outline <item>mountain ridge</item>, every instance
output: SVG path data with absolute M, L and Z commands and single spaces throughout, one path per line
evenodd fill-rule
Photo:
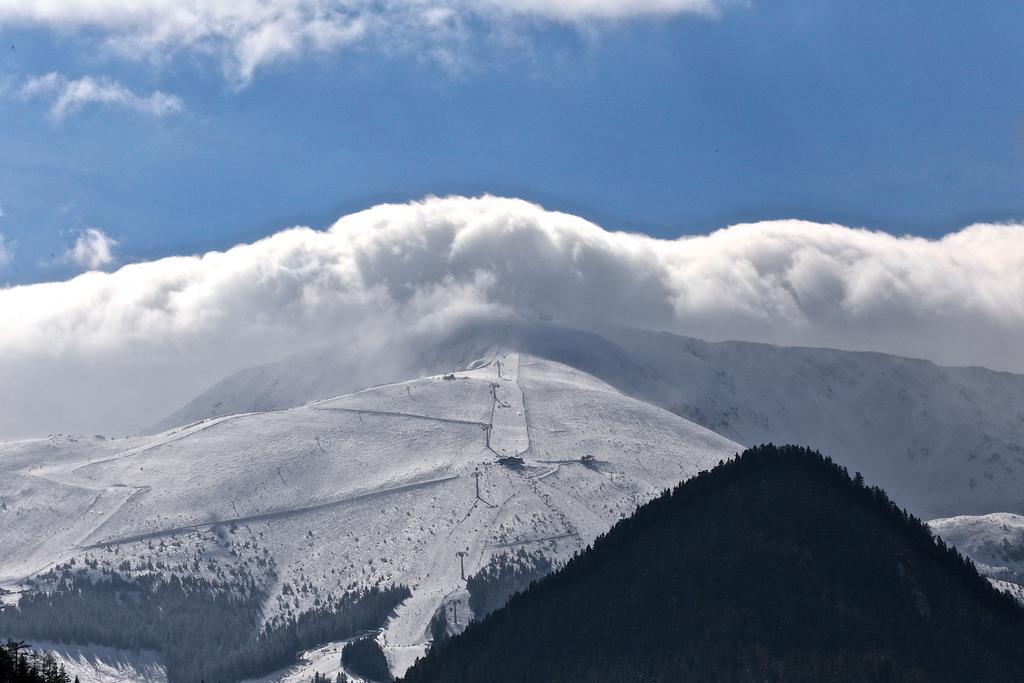
M 944 368 L 928 361 L 877 353 L 776 346 L 750 342 L 709 342 L 667 333 L 619 327 L 588 330 L 564 327 L 553 323 L 499 318 L 468 321 L 446 337 L 417 353 L 408 367 L 439 373 L 463 365 L 496 345 L 572 366 L 606 382 L 628 396 L 673 412 L 739 443 L 809 443 L 826 450 L 849 467 L 865 472 L 924 518 L 1024 510 L 1024 376 L 973 368 Z M 180 419 L 201 419 L 217 413 L 213 405 L 219 400 L 239 410 L 250 407 L 247 396 L 262 395 L 258 378 L 242 373 L 219 384 L 221 393 L 201 396 L 177 413 Z M 327 372 L 320 361 L 344 353 L 342 349 L 299 355 L 262 368 L 280 388 L 282 382 L 308 388 L 310 382 L 303 378 Z M 302 402 L 322 398 L 314 393 L 302 394 Z
M 617 524 L 557 572 L 542 579 L 483 620 L 436 646 L 404 676 L 403 683 L 465 683 L 482 680 L 498 683 L 531 680 L 613 683 L 689 680 L 787 680 L 1015 681 L 1024 673 L 1024 609 L 1009 596 L 994 589 L 961 554 L 932 535 L 928 527 L 892 502 L 884 493 L 809 448 L 766 446 L 753 448 L 678 485 Z

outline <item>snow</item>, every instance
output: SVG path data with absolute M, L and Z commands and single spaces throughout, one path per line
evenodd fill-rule
M 0 476 L 5 482 L 0 544 L 11 550 L 0 561 L 0 578 L 8 588 L 59 562 L 91 560 L 114 569 L 127 558 L 135 571 L 185 571 L 224 576 L 237 569 L 257 574 L 260 558 L 270 558 L 278 575 L 269 581 L 265 618 L 308 610 L 318 598 L 378 581 L 408 584 L 413 594 L 378 635 L 395 670 L 401 672 L 427 649 L 429 620 L 443 604 L 461 604 L 460 615 L 469 616 L 456 552 L 464 551 L 466 576 L 480 569 L 494 554 L 522 548 L 542 551 L 555 561 L 566 559 L 660 491 L 740 451 L 740 445 L 662 409 L 629 398 L 598 379 L 561 364 L 494 346 L 471 359 L 472 369 L 372 388 L 290 409 L 213 418 L 155 435 L 115 440 L 61 437 L 0 444 Z M 502 465 L 501 456 L 520 456 L 522 465 Z M 311 666 L 324 665 L 328 650 Z
M 931 521 L 934 530 L 976 560 L 997 585 L 1017 586 L 1024 571 L 1024 517 L 1024 427 L 1024 377 L 976 368 L 942 368 L 924 361 L 874 354 L 729 342 L 711 343 L 675 335 L 617 328 L 593 332 L 540 323 L 467 325 L 413 359 L 397 359 L 389 368 L 353 368 L 343 349 L 326 347 L 230 377 L 165 421 L 174 427 L 160 433 L 123 439 L 62 436 L 0 444 L 0 548 L 0 586 L 17 589 L 25 579 L 59 563 L 95 561 L 101 569 L 131 560 L 133 572 L 190 572 L 219 579 L 238 571 L 266 577 L 265 619 L 301 612 L 349 587 L 382 581 L 407 584 L 413 593 L 378 635 L 395 672 L 404 671 L 429 645 L 428 624 L 437 610 L 458 608 L 461 620 L 470 617 L 457 554 L 464 551 L 467 576 L 483 567 L 494 554 L 524 548 L 563 561 L 655 494 L 753 443 L 794 442 L 816 447 L 888 491 L 898 503 Z M 307 652 L 304 662 L 265 680 L 308 680 L 314 670 L 334 675 L 340 643 Z M 429 367 L 439 374 L 352 391 L 359 379 L 391 377 L 409 367 Z M 110 656 L 126 665 L 159 676 L 159 665 Z M 117 677 L 120 664 L 88 664 L 81 664 Z
M 1017 583 L 1002 580 L 990 577 L 989 580 L 995 587 L 1002 591 L 1010 594 L 1024 605 L 1024 585 Z
M 1024 376 L 978 368 L 944 368 L 929 362 L 874 353 L 857 353 L 827 349 L 789 348 L 742 342 L 711 343 L 670 334 L 621 329 L 603 333 L 630 357 L 650 370 L 646 375 L 600 376 L 631 396 L 662 406 L 741 443 L 796 443 L 816 448 L 887 491 L 902 506 L 924 518 L 1006 511 L 1024 513 Z
M 287 668 L 256 679 L 246 679 L 240 683 L 309 683 L 316 672 L 327 676 L 329 681 L 333 681 L 338 672 L 345 671 L 349 680 L 358 683 L 364 680 L 346 670 L 342 667 L 340 659 L 342 650 L 347 640 L 327 644 L 302 653 L 297 664 Z
M 147 651 L 131 652 L 112 648 L 92 645 L 84 646 L 38 641 L 31 644 L 33 651 L 51 651 L 59 663 L 63 663 L 72 681 L 77 676 L 81 681 L 91 683 L 166 683 L 167 679 L 166 672 L 158 654 Z
M 928 521 L 933 532 L 971 558 L 982 572 L 997 586 L 1011 592 L 1019 598 L 1024 598 L 1024 516 L 1007 513 L 995 513 L 981 516 L 964 515 Z
M 490 417 L 491 428 L 487 442 L 490 449 L 500 457 L 517 457 L 527 452 L 530 446 L 523 394 L 519 381 L 519 354 L 510 354 L 495 359 L 496 377 L 491 383 L 492 393 L 492 409 Z
M 678 335 L 625 328 L 607 328 L 591 331 L 532 321 L 486 319 L 465 324 L 415 358 L 395 361 L 395 365 L 435 368 L 436 372 L 469 365 L 497 346 L 560 363 L 641 401 L 664 408 L 740 443 L 796 443 L 817 448 L 852 470 L 862 472 L 869 483 L 882 486 L 902 505 L 923 518 L 1002 511 L 1024 512 L 1024 376 L 973 368 L 944 368 L 929 362 L 880 354 L 805 348 L 791 348 L 742 342 L 707 342 Z M 327 397 L 333 377 L 343 377 L 344 350 L 335 348 L 300 354 L 263 368 L 267 381 L 261 384 L 246 372 L 224 381 L 219 392 L 198 397 L 187 412 L 190 417 L 217 415 L 216 402 L 243 411 L 255 395 L 289 396 L 273 405 L 281 408 Z

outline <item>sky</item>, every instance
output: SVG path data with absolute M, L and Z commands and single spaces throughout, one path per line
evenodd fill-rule
M 1020 51 L 1021 3 L 667 0 L 242 0 L 230 3 L 176 0 L 0 0 L 0 439 L 65 431 L 123 434 L 148 426 L 230 372 L 343 336 L 381 362 L 407 336 L 421 340 L 473 315 L 550 315 L 571 324 L 612 321 L 700 336 L 879 351 L 1024 373 L 1024 51 Z
M 378 3 L 347 0 L 342 18 L 318 19 L 336 0 L 246 0 L 227 18 L 199 3 L 142 0 L 135 16 L 113 0 L 0 0 L 0 225 L 5 255 L 0 283 L 14 284 L 64 279 L 97 262 L 74 254 L 76 244 L 91 228 L 111 241 L 105 266 L 231 247 L 297 224 L 324 228 L 342 215 L 377 204 L 453 194 L 515 196 L 585 217 L 606 227 L 668 237 L 706 232 L 740 222 L 792 217 L 936 238 L 971 223 L 1024 219 L 1024 55 L 1018 47 L 1024 11 L 1020 3 L 658 0 L 523 0 L 507 3 L 401 0 L 384 12 Z

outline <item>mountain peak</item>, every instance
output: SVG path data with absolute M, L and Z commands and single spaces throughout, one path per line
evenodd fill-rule
M 1015 681 L 1024 674 L 1024 610 L 1010 597 L 994 589 L 962 555 L 933 538 L 927 526 L 895 505 L 880 489 L 868 486 L 814 450 L 767 445 L 753 449 L 687 481 L 642 507 L 558 571 L 511 600 L 507 606 L 434 649 L 402 679 L 408 683 L 465 683 L 482 680 L 498 683 L 529 680 L 562 681 L 797 680 Z

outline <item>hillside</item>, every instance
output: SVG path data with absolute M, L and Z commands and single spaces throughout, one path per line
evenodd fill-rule
M 582 330 L 539 321 L 475 319 L 408 358 L 394 358 L 379 369 L 375 382 L 392 381 L 396 366 L 412 377 L 464 366 L 496 345 L 569 366 L 597 378 L 626 395 L 668 410 L 739 443 L 812 443 L 849 468 L 863 472 L 923 518 L 1024 510 L 1024 376 L 975 368 L 944 368 L 926 361 L 879 354 L 822 349 L 792 348 L 742 342 L 708 342 L 678 335 L 625 328 Z M 331 347 L 308 352 L 229 377 L 160 424 L 164 428 L 229 413 L 289 407 L 351 390 L 353 378 L 369 379 L 372 369 L 348 373 L 345 348 Z
M 610 682 L 699 680 L 830 681 L 879 680 L 920 681 L 1019 681 L 1024 677 L 1024 611 L 1008 596 L 997 591 L 960 554 L 933 540 L 927 525 L 901 511 L 880 489 L 869 487 L 820 455 L 800 448 L 767 446 L 748 450 L 740 457 L 688 481 L 641 508 L 563 568 L 512 599 L 506 607 L 435 648 L 404 677 L 405 683 L 519 682 L 529 680 Z
M 980 368 L 948 368 L 923 360 L 874 353 L 776 346 L 744 342 L 708 342 L 672 334 L 620 328 L 603 332 L 606 337 L 651 370 L 656 378 L 629 382 L 594 372 L 624 393 L 674 412 L 741 443 L 789 443 L 812 444 L 852 471 L 861 471 L 917 515 L 926 518 L 1005 511 L 1024 513 L 1024 376 Z
M 1005 588 L 1012 591 L 1024 600 L 1024 517 L 1007 513 L 993 513 L 981 516 L 959 516 L 928 521 L 932 531 L 973 559 L 981 572 Z
M 368 389 L 292 409 L 218 417 L 152 436 L 123 439 L 64 437 L 0 444 L 0 547 L 0 585 L 28 597 L 74 582 L 90 596 L 97 592 L 81 582 L 95 580 L 101 588 L 123 580 L 151 599 L 146 608 L 159 614 L 168 604 L 209 611 L 216 605 L 195 605 L 195 597 L 214 592 L 239 609 L 240 629 L 283 628 L 307 614 L 343 603 L 350 614 L 361 590 L 404 585 L 411 591 L 390 618 L 372 620 L 394 671 L 402 672 L 430 643 L 430 622 L 439 609 L 460 604 L 463 626 L 468 614 L 458 552 L 467 574 L 477 573 L 495 557 L 524 550 L 559 563 L 665 488 L 740 450 L 736 444 L 671 413 L 627 397 L 593 377 L 564 365 L 495 348 L 456 372 Z M 97 645 L 156 648 L 129 625 L 130 615 L 105 614 L 99 606 L 88 617 L 26 632 L 29 624 L 45 623 L 44 605 L 35 602 L 36 619 L 7 619 L 2 636 L 71 640 L 100 636 Z M 285 641 L 305 649 L 318 643 L 289 635 Z M 322 631 L 327 642 L 350 631 Z M 172 624 L 159 627 L 161 635 L 178 633 Z M 102 593 L 90 605 L 104 604 Z

